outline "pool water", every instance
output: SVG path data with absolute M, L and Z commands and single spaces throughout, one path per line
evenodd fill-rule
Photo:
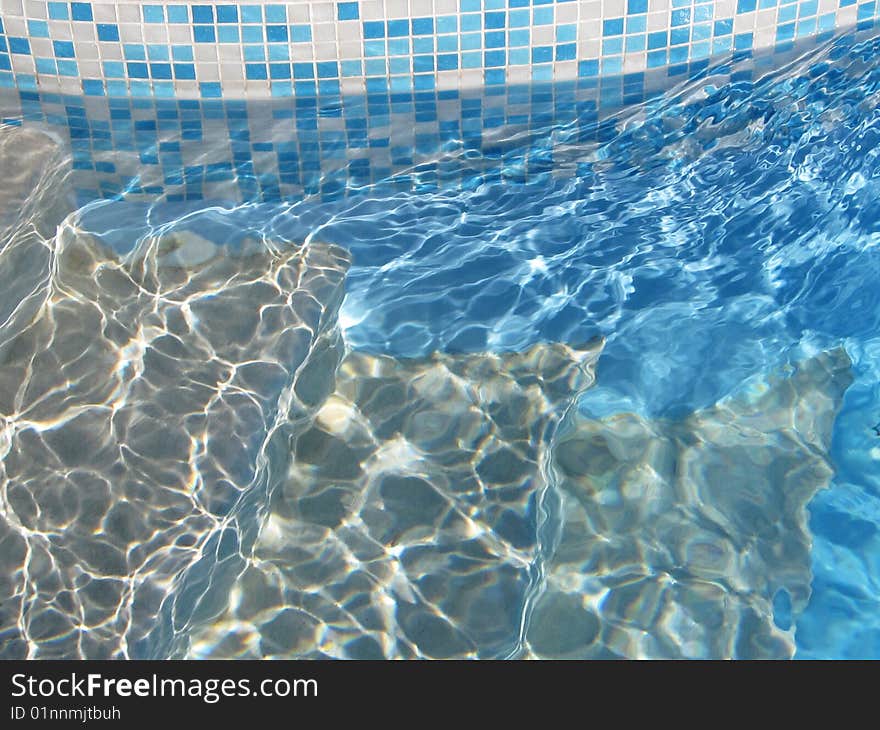
M 64 148 L 38 124 L 0 126 L 0 496 L 0 657 L 667 658 L 880 658 L 880 194 L 880 41 L 841 38 L 816 46 L 785 68 L 716 85 L 698 78 L 635 106 L 607 112 L 598 135 L 585 142 L 574 124 L 539 115 L 514 155 L 501 155 L 458 184 L 401 190 L 366 186 L 349 196 L 279 201 L 132 202 L 123 195 L 65 208 L 70 163 Z M 516 164 L 541 158 L 549 174 L 521 175 Z

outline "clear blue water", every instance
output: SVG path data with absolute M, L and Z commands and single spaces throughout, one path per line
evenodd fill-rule
M 596 362 L 595 384 L 576 393 L 558 431 L 542 436 L 554 464 L 553 448 L 578 416 L 598 422 L 628 412 L 649 423 L 681 424 L 741 391 L 743 384 L 780 372 L 823 351 L 845 350 L 852 376 L 836 410 L 827 454 L 832 473 L 808 504 L 810 594 L 795 612 L 784 590 L 768 596 L 779 628 L 793 627 L 797 658 L 880 658 L 880 439 L 876 427 L 880 416 L 880 41 L 832 45 L 817 48 L 799 64 L 761 78 L 698 91 L 676 92 L 616 115 L 617 132 L 601 143 L 556 145 L 553 174 L 520 184 L 492 182 L 455 189 L 361 196 L 329 204 L 315 201 L 191 209 L 184 218 L 171 206 L 156 205 L 149 213 L 152 228 L 162 219 L 218 242 L 256 231 L 267 240 L 335 244 L 353 256 L 338 320 L 347 346 L 353 352 L 407 359 L 523 351 L 538 343 L 605 342 Z M 523 544 L 538 543 L 531 574 L 508 599 L 515 615 L 539 612 L 542 576 L 552 573 L 554 542 L 539 535 L 556 520 L 554 497 L 538 493 L 522 511 Z M 147 229 L 140 207 L 119 202 L 93 204 L 80 213 L 81 228 L 98 233 L 118 251 L 132 249 Z M 510 640 L 496 655 L 517 655 L 525 633 Z M 567 130 L 547 128 L 535 136 L 564 138 Z M 512 543 L 510 523 L 489 520 Z M 286 650 L 307 656 L 310 647 Z

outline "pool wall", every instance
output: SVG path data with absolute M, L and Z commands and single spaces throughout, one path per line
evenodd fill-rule
M 591 150 L 615 136 L 633 113 L 657 113 L 655 101 L 672 114 L 693 90 L 720 89 L 731 83 L 757 83 L 764 75 L 800 59 L 818 44 L 849 46 L 876 34 L 878 3 L 847 0 L 719 0 L 713 3 L 678 0 L 381 0 L 209 5 L 63 2 L 0 0 L 0 124 L 40 126 L 65 143 L 70 153 L 72 194 L 79 205 L 106 199 L 148 203 L 214 200 L 225 203 L 327 201 L 354 195 L 472 188 L 491 182 L 513 183 L 570 178 L 579 164 L 590 164 Z
M 681 74 L 719 55 L 785 47 L 798 39 L 875 21 L 880 3 L 849 0 L 378 0 L 351 2 L 302 1 L 290 3 L 186 4 L 122 2 L 47 2 L 40 0 L 0 0 L 0 85 L 66 94 L 192 98 L 250 98 L 427 91 L 640 74 L 654 68 Z

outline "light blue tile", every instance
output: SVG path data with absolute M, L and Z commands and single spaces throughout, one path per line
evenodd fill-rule
M 563 43 L 574 42 L 577 37 L 577 24 L 567 24 L 565 25 L 558 25 L 556 28 L 556 41 L 559 43 Z
M 309 42 L 312 40 L 311 27 L 307 25 L 292 25 L 290 28 L 290 37 L 293 42 Z
M 170 59 L 170 54 L 169 49 L 167 46 L 155 44 L 149 44 L 147 47 L 147 56 L 150 61 L 166 61 Z
M 289 46 L 286 44 L 273 44 L 267 44 L 268 54 L 269 61 L 289 61 L 290 57 Z
M 627 53 L 642 51 L 646 50 L 647 46 L 647 39 L 646 34 L 626 36 L 625 49 Z
M 643 16 L 627 17 L 626 20 L 626 34 L 635 33 L 642 33 L 646 32 L 647 26 L 647 17 L 642 15 Z
M 27 20 L 28 33 L 31 37 L 38 38 L 49 38 L 49 33 L 48 24 L 46 21 L 38 20 Z
M 460 18 L 460 28 L 462 32 L 475 31 L 482 30 L 482 16 L 478 15 L 465 15 Z
M 532 14 L 533 25 L 546 25 L 553 24 L 554 20 L 554 11 L 553 7 L 541 7 L 533 9 L 533 16 Z
M 356 60 L 346 60 L 341 62 L 341 71 L 343 76 L 348 77 L 357 77 L 362 75 L 362 65 L 360 61 Z
M 461 34 L 460 41 L 462 50 L 470 50 L 482 48 L 482 35 L 478 33 Z
M 263 10 L 261 6 L 255 5 L 240 5 L 241 21 L 242 24 L 258 24 L 263 22 Z
M 189 23 L 188 7 L 184 5 L 171 5 L 166 8 L 168 23 Z
M 59 20 L 67 20 L 70 18 L 69 7 L 68 3 L 64 2 L 48 2 L 48 13 L 50 19 Z
M 161 23 L 165 22 L 165 15 L 163 6 L 159 5 L 143 5 L 142 11 L 144 22 L 149 23 Z
M 264 41 L 263 27 L 256 25 L 246 25 L 241 27 L 241 42 L 245 44 L 260 43 Z
M 436 19 L 437 33 L 442 34 L 455 33 L 458 29 L 458 18 L 455 16 L 443 16 Z
M 527 46 L 530 42 L 530 31 L 526 29 L 520 29 L 516 30 L 512 30 L 508 32 L 508 46 L 512 48 L 516 47 Z
M 603 40 L 602 49 L 603 55 L 615 55 L 623 53 L 623 36 L 617 37 L 607 38 Z
M 530 49 L 526 48 L 514 48 L 509 51 L 508 58 L 510 65 L 525 65 L 530 63 Z

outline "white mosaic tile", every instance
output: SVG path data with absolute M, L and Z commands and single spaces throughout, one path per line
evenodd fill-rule
M 245 94 L 256 97 L 443 90 L 641 73 L 669 67 L 670 72 L 709 62 L 712 57 L 783 47 L 811 33 L 876 23 L 880 4 L 845 0 L 803 0 L 795 6 L 782 0 L 493 0 L 300 0 L 284 3 L 241 2 L 224 4 L 165 2 L 48 2 L 44 0 L 0 0 L 0 18 L 9 47 L 0 53 L 0 84 L 42 88 L 50 77 L 64 79 L 64 89 L 77 85 L 82 94 L 120 94 L 215 98 Z M 75 41 L 72 57 L 62 43 Z

